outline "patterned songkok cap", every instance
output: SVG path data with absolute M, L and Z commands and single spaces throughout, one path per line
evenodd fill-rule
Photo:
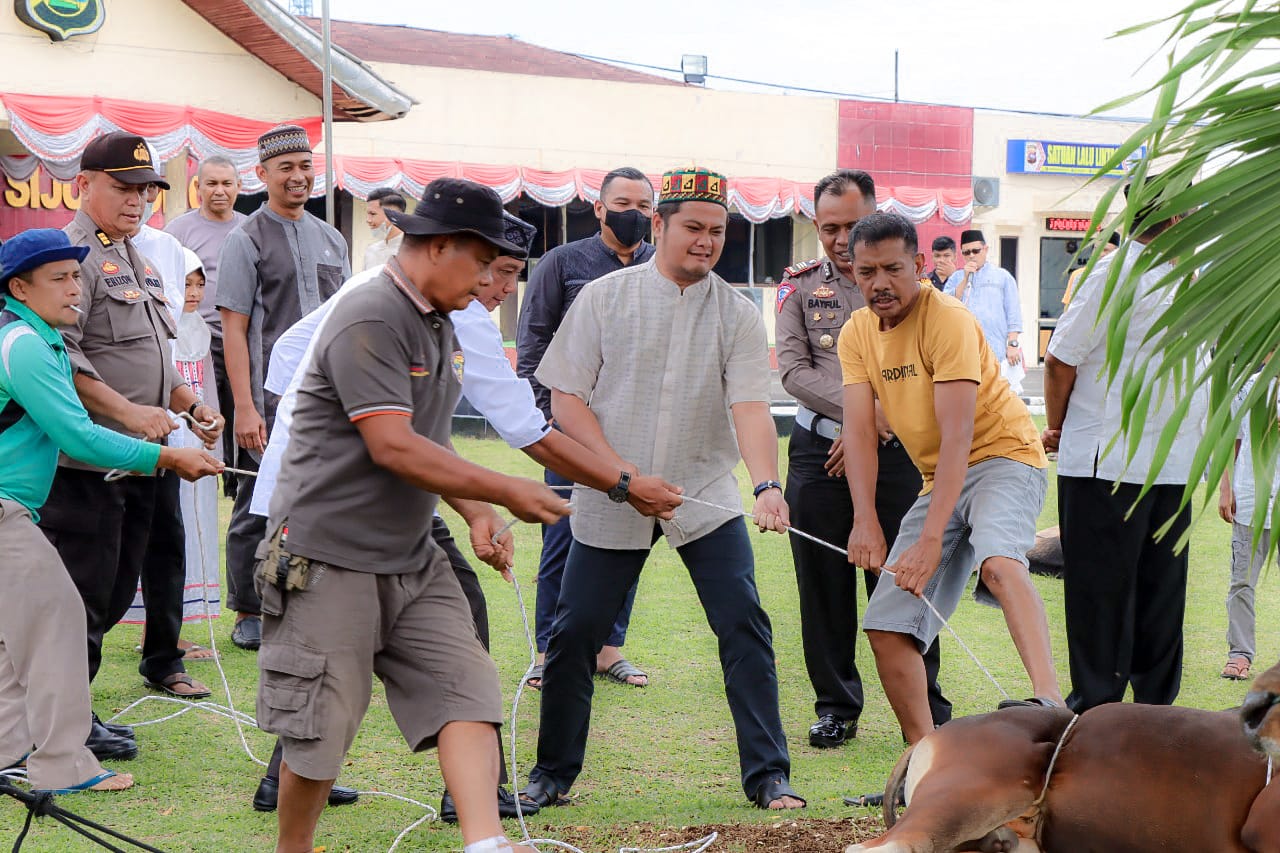
M 670 170 L 663 173 L 659 198 L 659 204 L 670 202 L 699 201 L 715 203 L 727 208 L 727 181 L 723 175 L 703 168 L 690 167 Z
M 299 126 L 291 125 L 284 125 L 272 129 L 260 136 L 257 143 L 259 156 L 259 161 L 264 163 L 268 160 L 280 155 L 296 153 L 312 153 L 312 147 L 305 130 Z

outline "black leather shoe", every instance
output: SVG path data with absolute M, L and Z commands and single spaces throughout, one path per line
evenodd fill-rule
M 857 730 L 856 721 L 845 720 L 835 715 L 827 714 L 821 716 L 815 724 L 809 728 L 809 741 L 811 746 L 818 748 L 832 748 L 840 746 L 847 740 L 856 736 Z
M 262 778 L 253 798 L 252 803 L 254 809 L 261 812 L 272 812 L 276 810 L 278 804 L 279 784 L 278 780 L 269 776 Z M 351 804 L 358 801 L 358 792 L 352 788 L 334 785 L 331 789 L 327 801 L 329 806 L 339 806 Z
M 260 648 L 262 638 L 261 629 L 261 619 L 257 616 L 249 616 L 235 623 L 231 637 L 234 644 L 239 648 L 256 651 Z
M 118 736 L 110 731 L 101 723 L 95 719 L 91 725 L 91 730 L 85 745 L 100 761 L 121 760 L 130 760 L 136 757 L 138 753 L 138 744 L 133 740 Z
M 497 793 L 498 810 L 501 818 L 506 819 L 516 819 L 521 811 L 526 816 L 531 816 L 540 810 L 536 803 L 520 803 L 516 797 L 504 787 L 498 786 Z M 442 797 L 439 812 L 439 820 L 448 823 L 456 823 L 458 818 L 454 801 L 450 793 L 446 790 Z
M 134 730 L 131 726 L 122 724 L 108 723 L 101 721 L 96 712 L 92 714 L 92 722 L 105 728 L 113 734 L 119 737 L 129 740 L 136 740 Z
M 446 789 L 443 793 L 438 814 L 440 821 L 452 824 L 457 823 L 458 818 L 454 801 L 450 792 Z
M 512 793 L 500 785 L 497 790 L 498 808 L 500 817 L 504 819 L 516 819 L 521 812 L 526 816 L 530 816 L 540 811 L 540 807 L 535 803 L 529 802 L 522 802 Z

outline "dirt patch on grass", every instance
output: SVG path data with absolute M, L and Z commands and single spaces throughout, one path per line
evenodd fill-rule
M 552 834 L 559 840 L 566 841 L 588 851 L 615 851 L 621 847 L 657 848 L 670 847 L 699 839 L 716 832 L 719 836 L 706 853 L 728 853 L 732 851 L 769 851 L 773 853 L 841 853 L 847 845 L 876 837 L 884 832 L 884 823 L 877 818 L 861 817 L 854 819 L 777 819 L 760 823 L 716 824 L 675 828 L 643 823 L 620 825 L 608 829 L 580 826 L 558 826 Z

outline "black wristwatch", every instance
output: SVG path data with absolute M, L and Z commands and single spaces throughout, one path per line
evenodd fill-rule
M 622 471 L 619 481 L 616 485 L 609 489 L 606 493 L 609 499 L 616 503 L 622 503 L 627 502 L 631 475 L 628 471 Z
M 781 490 L 783 489 L 782 484 L 777 481 L 769 480 L 760 483 L 755 486 L 753 490 L 753 496 L 758 498 L 761 493 L 770 489 L 775 488 Z
M 195 411 L 203 404 L 199 401 L 196 401 L 189 407 L 186 413 L 193 419 L 195 419 Z

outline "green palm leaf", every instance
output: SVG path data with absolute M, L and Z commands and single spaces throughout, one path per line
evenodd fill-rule
M 1098 108 L 1101 113 L 1155 94 L 1152 119 L 1134 133 L 1099 170 L 1097 180 L 1144 150 L 1147 154 L 1132 167 L 1130 198 L 1114 221 L 1109 215 L 1121 187 L 1112 184 L 1093 215 L 1104 241 L 1113 230 L 1128 236 L 1143 230 L 1137 213 L 1147 207 L 1146 225 L 1183 217 L 1149 243 L 1127 276 L 1119 263 L 1110 266 L 1100 320 L 1107 325 L 1107 369 L 1110 381 L 1122 383 L 1122 431 L 1112 442 L 1133 457 L 1155 406 L 1167 405 L 1165 388 L 1177 389 L 1157 446 L 1148 486 L 1160 470 L 1178 433 L 1196 426 L 1187 422 L 1193 390 L 1207 391 L 1209 403 L 1204 435 L 1195 455 L 1184 505 L 1192 502 L 1202 476 L 1214 485 L 1234 462 L 1236 434 L 1247 423 L 1252 443 L 1257 500 L 1252 527 L 1280 530 L 1280 503 L 1266 516 L 1280 449 L 1276 391 L 1280 360 L 1269 356 L 1280 344 L 1280 266 L 1273 247 L 1280 236 L 1280 63 L 1262 64 L 1258 59 L 1280 46 L 1280 2 L 1197 0 L 1164 19 L 1124 30 L 1120 35 L 1170 25 L 1167 70 L 1154 85 Z M 1155 353 L 1138 364 L 1124 363 L 1124 344 L 1142 275 L 1170 261 L 1175 265 L 1158 286 L 1169 290 L 1167 308 L 1148 333 Z M 1256 371 L 1258 379 L 1233 412 L 1237 395 Z M 1208 510 L 1216 490 L 1208 489 L 1196 512 Z

